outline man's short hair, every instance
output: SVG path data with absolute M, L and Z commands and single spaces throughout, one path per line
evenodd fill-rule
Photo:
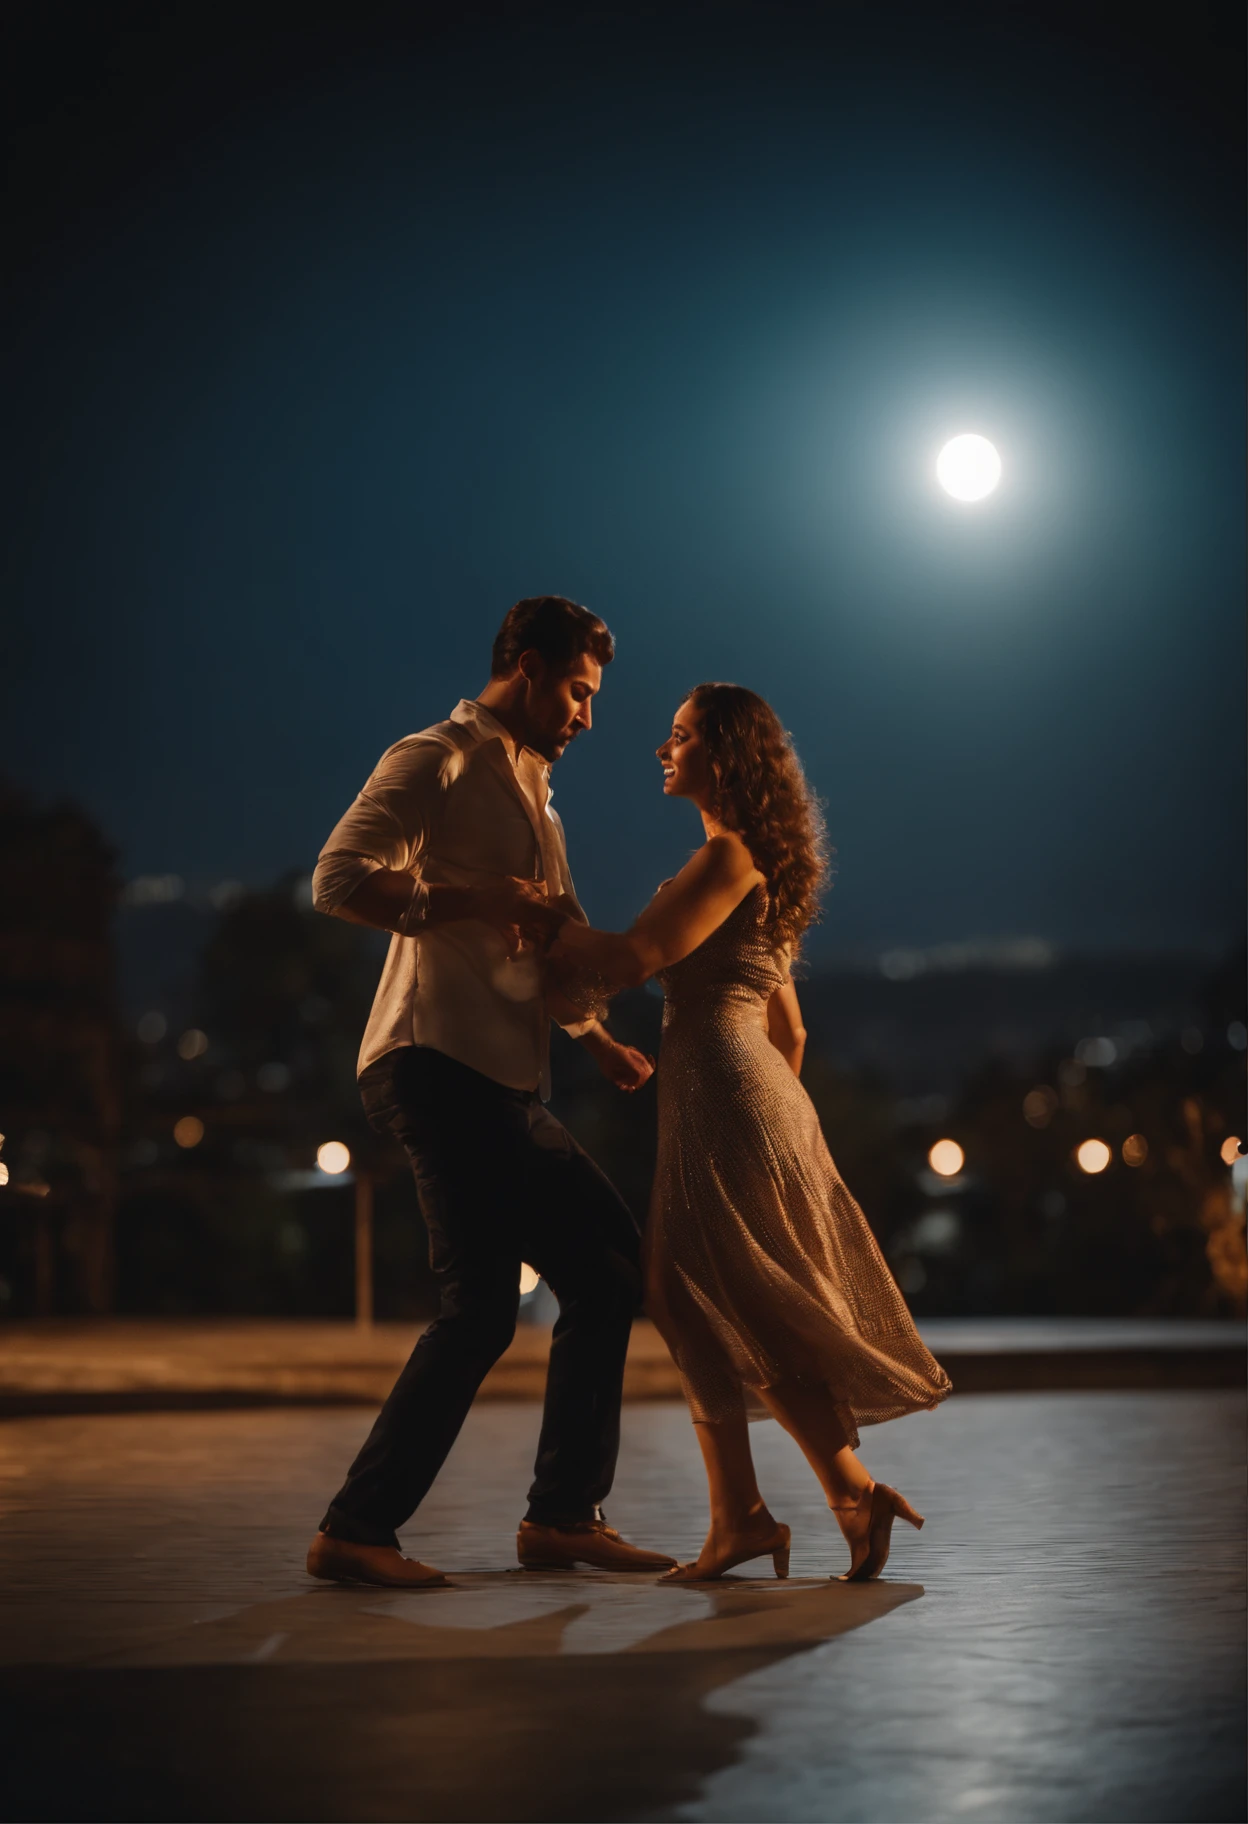
M 524 651 L 536 651 L 548 663 L 560 668 L 570 665 L 587 653 L 603 667 L 614 657 L 614 639 L 603 621 L 586 608 L 558 595 L 520 599 L 508 612 L 493 645 L 491 675 L 496 678 L 512 675 Z

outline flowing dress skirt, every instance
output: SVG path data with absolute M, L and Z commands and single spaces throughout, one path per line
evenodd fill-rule
M 839 1176 L 807 1093 L 767 1036 L 766 1002 L 787 977 L 787 958 L 769 947 L 764 926 L 766 895 L 759 887 L 700 948 L 660 977 L 667 999 L 658 1079 L 659 1148 L 646 1245 L 648 1307 L 676 1362 L 694 1420 L 723 1421 L 756 1405 L 756 1390 L 795 1381 L 827 1386 L 851 1443 L 857 1443 L 858 1427 L 937 1405 L 950 1391 L 950 1381 L 922 1342 L 865 1218 Z

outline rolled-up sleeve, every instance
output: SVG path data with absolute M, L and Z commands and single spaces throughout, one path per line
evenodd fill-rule
M 312 882 L 313 907 L 332 916 L 361 882 L 380 869 L 411 873 L 419 881 L 421 857 L 427 845 L 435 806 L 442 790 L 450 752 L 440 741 L 414 736 L 389 748 L 349 809 L 335 827 L 320 854 Z

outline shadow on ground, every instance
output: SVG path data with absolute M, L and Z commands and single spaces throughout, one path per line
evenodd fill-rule
M 624 1820 L 663 1814 L 698 1795 L 705 1778 L 735 1762 L 754 1724 L 707 1708 L 705 1699 L 750 1673 L 810 1650 L 923 1594 L 917 1585 L 844 1586 L 827 1580 L 764 1585 L 744 1579 L 702 1589 L 663 1590 L 623 1579 L 576 1579 L 574 1602 L 566 1579 L 509 1574 L 463 1578 L 457 1590 L 415 1596 L 328 1588 L 256 1605 L 134 1645 L 85 1668 L 13 1668 L 0 1678 L 9 1818 L 90 1820 Z

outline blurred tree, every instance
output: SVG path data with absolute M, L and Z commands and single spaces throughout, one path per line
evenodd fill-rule
M 379 1164 L 382 1146 L 365 1122 L 356 1085 L 357 1055 L 376 984 L 384 941 L 345 923 L 314 913 L 305 902 L 299 878 L 289 875 L 264 892 L 248 893 L 222 914 L 203 952 L 195 998 L 195 1017 L 208 1042 L 195 1074 L 202 1090 L 207 1090 L 201 1111 L 206 1124 L 281 1137 L 290 1165 L 313 1165 L 318 1144 L 333 1138 L 347 1143 L 354 1158 Z
M 72 805 L 41 809 L 16 789 L 0 782 L 0 1125 L 7 1133 L 6 1155 L 15 1179 L 44 1179 L 52 1186 L 51 1208 L 59 1218 L 61 1254 L 71 1268 L 70 1283 L 58 1289 L 58 1303 L 95 1313 L 109 1309 L 113 1292 L 113 1222 L 117 1191 L 117 1151 L 122 1113 L 120 1032 L 111 927 L 119 886 L 113 851 L 90 820 Z M 21 1245 L 9 1234 L 8 1248 Z
M 1195 1052 L 1174 1041 L 1097 1068 L 1052 1056 L 1025 1078 L 1001 1063 L 985 1065 L 939 1125 L 912 1135 L 918 1155 L 943 1131 L 966 1151 L 965 1174 L 949 1188 L 920 1173 L 912 1195 L 913 1222 L 892 1241 L 895 1265 L 917 1250 L 922 1259 L 921 1284 L 902 1282 L 920 1312 L 1224 1317 L 1243 1313 L 1248 1282 L 1242 1211 L 1233 1204 L 1230 1169 L 1220 1154 L 1228 1133 L 1241 1133 L 1245 1058 L 1215 1029 Z M 924 1211 L 950 1209 L 950 1232 L 924 1255 Z M 1093 1138 L 1110 1150 L 1106 1168 L 1090 1173 L 1079 1166 L 1078 1149 Z
M 426 1316 L 432 1307 L 424 1231 L 406 1156 L 366 1126 L 356 1083 L 357 1056 L 387 940 L 311 911 L 304 882 L 292 874 L 266 890 L 244 894 L 220 913 L 201 954 L 192 1000 L 193 1027 L 147 1048 L 143 1095 L 132 1116 L 138 1159 L 119 1218 L 123 1304 L 131 1310 L 346 1315 L 353 1309 L 352 1186 L 354 1174 L 366 1170 L 380 1183 L 375 1222 L 375 1304 L 378 1317 Z M 316 1174 L 317 1147 L 330 1139 L 348 1145 L 352 1171 L 340 1178 Z M 203 1129 L 191 1146 L 174 1141 L 189 1117 Z

